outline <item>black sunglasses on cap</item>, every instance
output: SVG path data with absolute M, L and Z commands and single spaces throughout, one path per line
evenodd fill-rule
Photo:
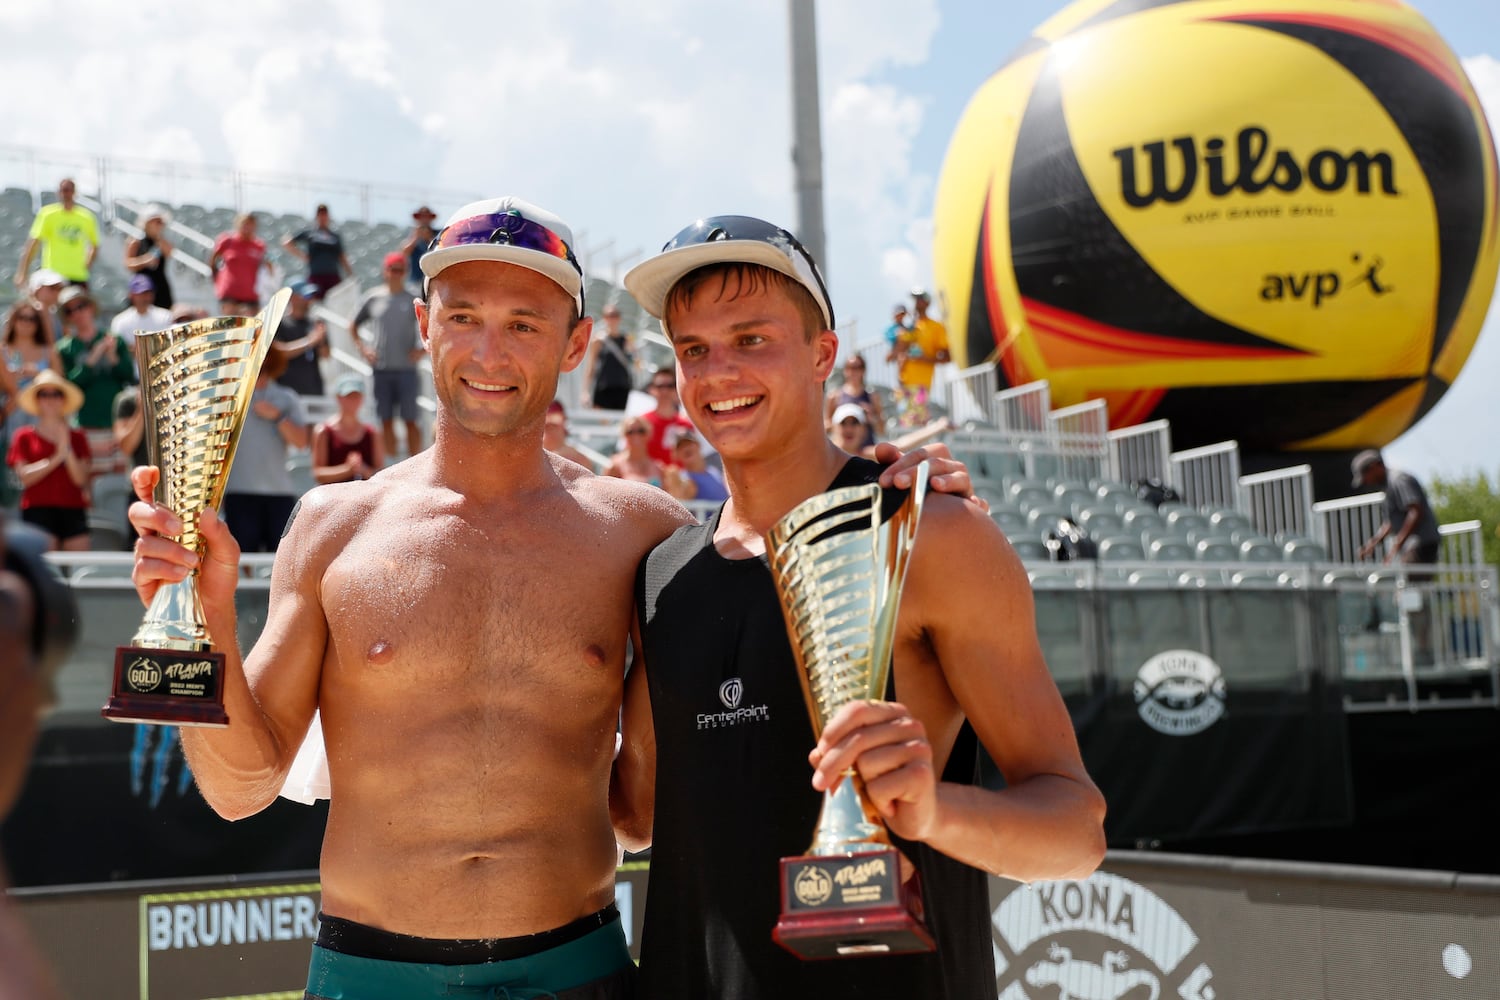
M 794 278 L 812 294 L 823 312 L 829 329 L 835 329 L 836 325 L 830 297 L 813 257 L 794 235 L 788 231 L 758 218 L 736 215 L 723 215 L 698 220 L 675 235 L 662 248 L 662 254 L 688 247 L 705 245 L 723 241 L 745 241 L 763 244 L 774 249 L 791 268 L 785 269 L 748 255 L 744 262 L 766 264 Z

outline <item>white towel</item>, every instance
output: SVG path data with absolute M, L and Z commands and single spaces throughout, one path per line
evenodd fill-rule
M 317 800 L 330 798 L 330 783 L 326 751 L 319 712 L 315 711 L 310 727 L 288 773 L 280 793 L 281 797 L 310 805 Z

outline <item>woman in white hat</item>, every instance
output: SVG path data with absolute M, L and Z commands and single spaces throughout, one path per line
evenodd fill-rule
M 91 545 L 87 518 L 88 500 L 85 490 L 90 477 L 90 456 L 88 442 L 82 431 L 72 428 L 68 420 L 84 403 L 83 391 L 55 371 L 43 369 L 18 396 L 19 407 L 37 419 L 35 425 L 20 428 L 12 440 L 6 462 L 14 468 L 22 484 L 21 519 L 50 533 L 53 547 L 69 551 L 87 551 Z
M 127 242 L 124 253 L 126 269 L 135 274 L 145 275 L 152 283 L 153 305 L 170 311 L 174 305 L 174 298 L 167 274 L 167 262 L 174 251 L 173 245 L 165 235 L 169 219 L 166 210 L 153 206 L 144 212 L 141 221 L 143 236 Z

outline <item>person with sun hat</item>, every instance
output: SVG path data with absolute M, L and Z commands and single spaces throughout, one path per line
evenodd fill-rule
M 70 419 L 84 404 L 84 393 L 74 384 L 52 369 L 43 369 L 18 396 L 18 406 L 37 419 L 35 424 L 21 427 L 13 436 L 6 461 L 16 472 L 22 487 L 20 504 L 22 520 L 46 531 L 52 537 L 52 548 L 70 551 L 87 551 L 90 546 L 87 512 L 89 504 L 86 488 L 90 478 L 90 450 L 85 434 L 71 425 Z

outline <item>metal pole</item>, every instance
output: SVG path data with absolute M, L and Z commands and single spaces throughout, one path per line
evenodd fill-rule
M 797 234 L 817 263 L 826 281 L 829 277 L 825 243 L 822 189 L 820 124 L 815 21 L 815 0 L 789 0 L 793 133 L 792 159 L 795 178 L 794 185 L 797 198 Z

